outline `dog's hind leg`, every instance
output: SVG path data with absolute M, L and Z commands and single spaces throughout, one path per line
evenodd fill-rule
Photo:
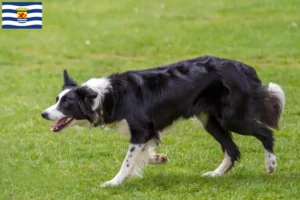
M 240 158 L 240 153 L 235 143 L 233 142 L 232 137 L 230 132 L 223 129 L 219 123 L 213 116 L 206 114 L 203 113 L 198 116 L 198 118 L 202 123 L 207 132 L 209 132 L 220 144 L 224 153 L 224 158 L 220 166 L 213 171 L 204 173 L 203 176 L 209 176 L 214 177 L 223 175 L 230 170 L 231 170 L 234 165 L 234 161 L 239 160 Z
M 270 173 L 274 172 L 276 168 L 276 157 L 273 150 L 274 146 L 274 142 L 273 131 L 263 124 L 254 120 L 248 119 L 250 120 L 239 121 L 241 120 L 231 120 L 235 122 L 231 124 L 228 128 L 233 131 L 240 134 L 247 135 L 251 135 L 255 137 L 259 140 L 260 140 L 264 147 L 265 151 L 265 167 L 267 172 Z
M 261 141 L 264 147 L 265 151 L 265 166 L 267 173 L 271 173 L 275 171 L 277 165 L 276 162 L 276 156 L 275 156 L 273 148 L 274 148 L 274 142 L 273 131 L 267 127 L 263 124 L 257 122 L 253 122 L 253 125 L 250 126 L 253 132 L 253 134 L 257 139 Z

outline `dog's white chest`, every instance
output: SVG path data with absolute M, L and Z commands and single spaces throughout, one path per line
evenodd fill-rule
M 113 129 L 120 134 L 125 135 L 130 135 L 130 129 L 128 124 L 126 120 L 127 119 L 122 119 L 124 120 L 121 120 L 117 122 L 113 123 L 107 126 L 111 129 Z

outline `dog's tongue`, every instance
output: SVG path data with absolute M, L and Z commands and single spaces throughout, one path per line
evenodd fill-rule
M 65 121 L 67 118 L 66 116 L 65 118 L 64 118 L 60 120 L 55 124 L 51 125 L 50 130 L 53 131 L 54 131 L 56 127 L 58 127 L 62 126 Z

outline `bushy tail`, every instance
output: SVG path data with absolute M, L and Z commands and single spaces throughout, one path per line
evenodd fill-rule
M 260 119 L 261 122 L 268 125 L 269 126 L 278 129 L 278 124 L 282 114 L 284 110 L 285 102 L 285 96 L 284 92 L 280 86 L 274 83 L 269 83 L 268 87 L 266 89 L 265 94 L 264 103 Z

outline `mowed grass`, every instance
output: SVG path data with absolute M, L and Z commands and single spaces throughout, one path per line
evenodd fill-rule
M 298 199 L 300 191 L 300 163 L 299 159 L 300 123 L 299 89 L 300 85 L 300 23 L 299 2 L 295 0 L 242 0 L 215 0 L 188 1 L 173 0 L 151 1 L 126 0 L 118 1 L 102 1 L 48 0 L 43 2 L 43 30 L 0 30 L 0 199 Z M 266 174 L 264 167 L 264 151 L 259 141 L 253 138 L 233 135 L 242 153 L 242 158 L 231 172 L 220 178 L 201 178 L 202 173 L 213 170 L 220 164 L 223 156 L 219 144 L 198 125 L 190 120 L 180 122 L 163 136 L 158 152 L 167 154 L 171 162 L 166 165 L 145 167 L 143 179 L 134 178 L 115 188 L 99 188 L 100 183 L 111 179 L 118 171 L 128 147 L 128 139 L 111 131 L 105 131 L 100 128 L 87 130 L 76 128 L 71 128 L 62 133 L 54 134 L 49 130 L 50 122 L 43 120 L 40 116 L 41 111 L 53 104 L 62 84 L 62 70 L 66 68 L 79 84 L 93 77 L 102 77 L 114 72 L 120 72 L 133 69 L 144 69 L 206 54 L 240 60 L 254 67 L 265 85 L 272 81 L 281 85 L 285 91 L 287 102 L 279 132 L 275 133 L 276 141 L 275 148 L 278 158 L 278 168 L 274 174 Z

